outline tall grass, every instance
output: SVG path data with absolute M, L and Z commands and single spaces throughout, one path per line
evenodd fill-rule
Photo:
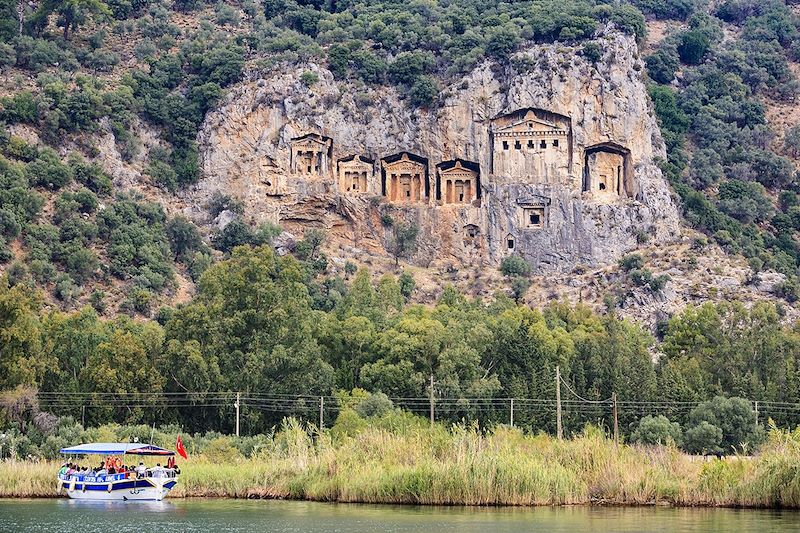
M 756 457 L 701 461 L 668 447 L 645 448 L 614 444 L 599 431 L 590 429 L 575 438 L 560 441 L 545 435 L 527 436 L 516 430 L 501 428 L 487 434 L 470 428 L 413 428 L 398 432 L 373 428 L 333 440 L 328 434 L 313 437 L 296 422 L 289 422 L 260 450 L 256 458 L 245 459 L 235 453 L 228 457 L 195 455 L 182 463 L 182 475 L 172 497 L 201 496 L 247 498 L 287 498 L 347 502 L 490 505 L 615 504 L 650 504 L 800 507 L 800 433 L 774 431 L 769 442 Z M 55 496 L 57 463 L 0 462 L 0 497 Z

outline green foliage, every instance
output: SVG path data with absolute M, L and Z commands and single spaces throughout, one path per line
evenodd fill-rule
M 737 180 L 727 180 L 719 186 L 719 206 L 722 211 L 739 220 L 746 223 L 765 220 L 770 218 L 774 212 L 771 204 L 765 195 L 765 189 L 761 184 L 754 182 L 748 182 Z
M 644 265 L 644 259 L 640 254 L 634 253 L 622 257 L 619 261 L 619 265 L 624 271 L 629 272 L 633 270 L 642 269 Z
M 723 436 L 722 430 L 718 427 L 706 421 L 701 421 L 699 424 L 686 430 L 684 438 L 686 450 L 691 453 L 700 454 L 722 454 L 722 449 L 720 446 Z
M 531 270 L 531 265 L 520 256 L 516 255 L 512 255 L 505 258 L 501 261 L 500 271 L 506 276 L 510 277 L 517 276 L 526 276 L 530 274 Z
M 436 80 L 430 76 L 419 76 L 412 86 L 409 94 L 411 102 L 414 106 L 421 107 L 430 107 L 434 102 L 438 95 L 439 89 Z
M 650 77 L 656 82 L 666 84 L 671 82 L 675 77 L 675 72 L 679 66 L 679 57 L 676 49 L 669 46 L 660 46 L 655 53 L 646 58 L 647 71 Z
M 398 279 L 399 287 L 400 292 L 407 301 L 413 292 L 416 286 L 416 282 L 413 277 L 409 272 L 403 271 L 400 275 Z
M 173 275 L 169 245 L 165 230 L 166 217 L 160 205 L 140 201 L 136 197 L 120 195 L 115 202 L 97 216 L 100 237 L 108 243 L 107 253 L 110 271 L 115 276 L 121 279 L 132 279 L 140 288 L 159 291 L 171 283 Z
M 395 260 L 395 265 L 399 265 L 399 258 L 410 258 L 416 252 L 417 246 L 417 237 L 419 230 L 418 226 L 414 223 L 406 223 L 399 221 L 394 221 L 391 226 L 392 230 L 391 238 L 389 239 L 388 248 Z
M 593 64 L 599 62 L 602 57 L 602 51 L 600 45 L 596 42 L 592 41 L 584 44 L 581 50 L 581 54 L 585 57 L 587 61 Z
M 62 163 L 56 152 L 50 149 L 43 149 L 39 153 L 36 159 L 27 165 L 25 172 L 29 181 L 33 185 L 45 187 L 53 190 L 57 190 L 69 184 L 73 179 L 73 173 L 71 168 L 67 165 Z
M 69 39 L 70 35 L 70 30 L 75 31 L 79 25 L 84 23 L 88 17 L 94 15 L 101 16 L 111 16 L 111 11 L 106 3 L 99 0 L 50 0 L 41 4 L 34 15 L 34 19 L 44 21 L 53 13 L 58 13 L 58 25 L 63 28 L 63 37 L 65 41 Z
M 667 19 L 684 20 L 696 10 L 697 4 L 697 0 L 634 0 L 632 3 L 646 14 L 651 14 L 660 19 Z
M 34 124 L 38 119 L 39 113 L 37 104 L 32 93 L 28 91 L 23 91 L 15 94 L 13 97 L 5 97 L 0 100 L 0 106 L 2 106 L 2 112 L 0 112 L 0 119 L 8 123 L 25 123 Z
M 166 234 L 169 241 L 171 250 L 176 258 L 184 259 L 189 255 L 204 249 L 202 238 L 198 229 L 191 221 L 182 216 L 177 216 L 169 221 L 165 228 Z
M 717 396 L 711 400 L 702 403 L 691 411 L 689 418 L 694 430 L 692 434 L 694 449 L 697 449 L 697 444 L 702 443 L 705 450 L 711 453 L 729 453 L 737 450 L 742 451 L 759 444 L 763 437 L 761 430 L 756 424 L 756 415 L 750 402 L 742 398 L 728 398 Z M 721 440 L 717 443 L 718 447 L 713 449 L 711 438 L 713 432 L 715 438 L 717 433 L 712 431 L 712 427 L 720 428 L 721 432 Z M 687 430 L 687 444 L 690 436 L 689 430 Z
M 701 62 L 711 46 L 710 40 L 706 34 L 700 30 L 695 30 L 686 32 L 681 35 L 680 42 L 677 48 L 681 61 L 687 64 L 695 65 Z
M 651 445 L 675 443 L 679 447 L 682 443 L 682 430 L 679 423 L 671 422 L 668 418 L 662 415 L 656 416 L 645 416 L 640 420 L 636 429 L 631 436 L 631 441 L 637 443 Z
M 240 215 L 244 215 L 244 205 L 242 201 L 229 195 L 216 191 L 212 196 L 207 207 L 209 213 L 212 218 L 215 217 L 225 210 L 230 211 L 235 214 Z
M 307 71 L 300 75 L 300 80 L 305 86 L 310 87 L 317 83 L 319 81 L 319 77 L 315 72 Z
M 512 296 L 515 302 L 520 302 L 523 296 L 524 296 L 531 284 L 531 281 L 525 277 L 519 276 L 514 276 L 511 282 L 511 286 Z

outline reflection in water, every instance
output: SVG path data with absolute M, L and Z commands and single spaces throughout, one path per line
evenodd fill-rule
M 800 512 L 779 511 L 646 507 L 639 508 L 607 507 L 486 508 L 389 506 L 270 501 L 196 499 L 155 502 L 94 502 L 59 499 L 55 500 L 0 500 L 0 531 L 30 532 L 56 531 L 60 533 L 129 532 L 143 533 L 167 531 L 236 533 L 254 531 L 274 533 L 295 532 L 321 533 L 326 532 L 370 533 L 381 531 L 394 533 L 451 532 L 468 533 L 569 533 L 587 531 L 600 533 L 689 532 L 707 533 L 721 531 L 769 533 L 800 529 Z

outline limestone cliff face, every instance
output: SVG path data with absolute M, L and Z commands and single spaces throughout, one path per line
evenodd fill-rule
M 672 241 L 678 234 L 679 217 L 675 203 L 653 158 L 664 157 L 664 149 L 641 77 L 643 67 L 632 39 L 609 30 L 598 39 L 605 54 L 595 66 L 588 63 L 576 49 L 557 44 L 534 46 L 516 55 L 507 67 L 486 62 L 442 92 L 442 103 L 431 112 L 414 109 L 390 88 L 359 93 L 350 85 L 335 82 L 330 72 L 314 64 L 265 79 L 252 80 L 232 89 L 221 106 L 207 117 L 200 134 L 203 179 L 186 194 L 187 205 L 201 205 L 217 190 L 240 197 L 254 221 L 275 221 L 294 233 L 310 227 L 325 228 L 342 247 L 383 255 L 391 230 L 382 223 L 387 216 L 416 222 L 421 229 L 414 262 L 421 265 L 489 265 L 512 253 L 521 254 L 540 272 L 608 263 L 635 246 L 644 234 L 655 243 Z M 303 71 L 314 71 L 321 80 L 309 88 L 298 80 Z

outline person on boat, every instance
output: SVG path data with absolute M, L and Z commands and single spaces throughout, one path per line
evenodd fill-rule
M 144 478 L 146 475 L 146 468 L 143 463 L 144 462 L 140 462 L 138 466 L 137 466 L 135 470 L 138 478 Z
M 155 467 L 151 469 L 152 475 L 152 477 L 157 478 L 165 477 L 164 476 L 164 470 L 160 463 L 157 463 Z
M 61 476 L 66 475 L 68 468 L 69 463 L 66 463 L 62 465 L 58 472 L 59 476 Z

